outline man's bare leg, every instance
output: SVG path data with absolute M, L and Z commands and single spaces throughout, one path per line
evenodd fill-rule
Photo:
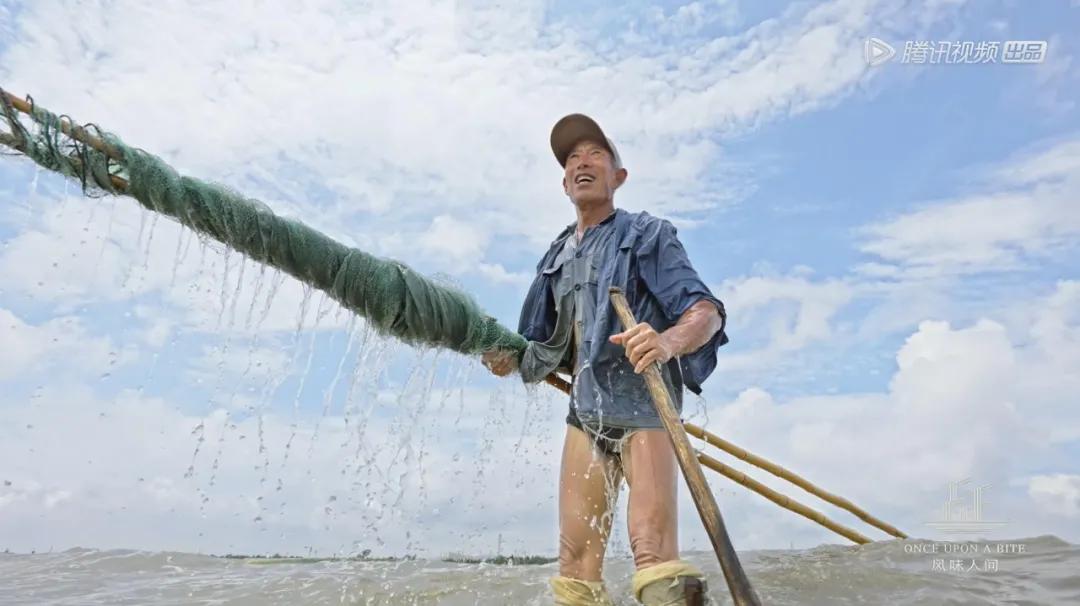
M 602 453 L 584 431 L 568 425 L 564 446 L 559 485 L 559 512 L 560 540 L 559 553 L 560 575 L 550 580 L 556 606 L 613 606 L 602 580 L 603 560 L 611 528 L 614 502 L 617 497 L 621 474 L 615 459 Z
M 614 502 L 617 497 L 622 475 L 616 460 L 600 451 L 585 432 L 568 424 L 562 457 L 559 487 L 559 562 L 560 576 L 589 581 L 600 581 L 605 551 L 611 528 Z
M 634 596 L 647 606 L 658 604 L 692 606 L 704 603 L 705 587 L 700 570 L 688 562 L 679 560 L 677 501 L 678 470 L 677 461 L 670 438 L 665 430 L 640 430 L 629 436 L 622 450 L 623 465 L 629 486 L 628 522 L 631 545 L 637 571 L 634 576 Z
M 670 439 L 665 430 L 638 430 L 628 437 L 622 453 L 623 465 L 629 486 L 628 525 L 631 546 L 637 570 L 678 558 L 677 513 L 677 462 Z

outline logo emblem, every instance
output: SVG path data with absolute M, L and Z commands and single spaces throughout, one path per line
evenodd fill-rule
M 972 488 L 970 501 L 961 494 L 961 489 L 971 482 L 970 477 L 954 482 L 950 482 L 948 486 L 948 494 L 942 508 L 942 519 L 924 524 L 947 534 L 978 534 L 1005 526 L 1006 522 L 985 520 L 983 512 L 984 495 L 990 484 L 982 485 Z
M 895 49 L 883 40 L 872 37 L 866 39 L 864 46 L 864 54 L 867 64 L 872 67 L 875 67 L 883 64 L 892 58 L 896 53 Z

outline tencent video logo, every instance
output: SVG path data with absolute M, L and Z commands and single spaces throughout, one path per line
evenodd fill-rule
M 903 46 L 903 52 L 898 61 L 902 64 L 1031 64 L 1043 63 L 1046 56 L 1048 44 L 1046 40 L 1007 40 L 1003 41 L 983 40 L 957 40 L 945 41 L 923 40 L 907 40 Z M 864 59 L 870 67 L 881 66 L 898 54 L 892 45 L 876 37 L 870 37 L 864 41 Z
M 866 39 L 864 46 L 864 56 L 867 63 L 870 67 L 875 67 L 883 64 L 892 58 L 896 53 L 895 49 L 883 40 L 872 37 Z

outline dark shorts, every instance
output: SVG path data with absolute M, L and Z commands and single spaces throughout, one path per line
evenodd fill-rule
M 566 420 L 567 424 L 575 427 L 583 431 L 589 436 L 600 451 L 609 456 L 621 457 L 621 443 L 628 434 L 637 430 L 633 428 L 606 426 L 597 428 L 593 427 L 584 427 L 576 412 L 575 408 L 571 405 Z

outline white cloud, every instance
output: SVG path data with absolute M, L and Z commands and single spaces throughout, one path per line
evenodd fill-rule
M 419 243 L 429 254 L 437 255 L 448 268 L 459 269 L 475 265 L 481 258 L 492 235 L 473 222 L 462 221 L 447 215 L 440 215 L 433 218 L 429 227 L 419 238 Z
M 861 267 L 865 274 L 899 276 L 916 279 L 982 272 L 1021 269 L 1073 247 L 1080 232 L 1080 179 L 1076 170 L 1080 163 L 1080 142 L 1066 139 L 1047 149 L 1028 153 L 1012 160 L 991 175 L 989 181 L 1005 189 L 934 202 L 895 218 L 867 226 L 859 231 L 865 240 L 860 249 L 884 261 Z
M 482 263 L 477 266 L 477 271 L 495 283 L 504 283 L 520 285 L 528 285 L 533 279 L 533 275 L 526 272 L 510 272 L 501 264 L 494 264 Z
M 242 389 L 261 387 L 294 371 L 290 364 L 294 365 L 298 362 L 283 349 L 257 345 L 255 339 L 251 339 L 249 343 L 224 343 L 212 346 L 204 346 L 202 353 L 188 362 L 185 380 L 193 384 L 215 385 L 220 391 L 226 383 L 234 396 Z M 298 352 L 301 348 L 298 344 L 293 349 Z M 303 349 L 310 349 L 313 345 L 309 344 Z
M 688 36 L 700 33 L 703 28 L 714 25 L 726 28 L 734 26 L 738 19 L 738 6 L 733 0 L 697 0 L 677 7 L 669 13 L 658 7 L 654 7 L 651 16 L 653 22 L 658 32 L 662 34 L 674 36 Z
M 831 367 L 878 363 L 853 357 L 853 349 L 910 332 L 926 319 L 955 319 L 971 323 L 987 312 L 999 323 L 1023 334 L 1031 322 L 1054 322 L 1055 329 L 1044 329 L 1047 343 L 1061 338 L 1060 319 L 1033 318 L 1027 297 L 990 301 L 982 294 L 974 301 L 963 298 L 971 290 L 959 281 L 966 276 L 1009 270 L 1039 271 L 1039 262 L 1066 260 L 1080 240 L 1080 213 L 1076 209 L 1080 194 L 1080 145 L 1075 137 L 1044 141 L 989 167 L 963 168 L 975 188 L 988 191 L 928 203 L 895 218 L 866 225 L 855 231 L 862 236 L 861 251 L 873 255 L 838 278 L 818 279 L 810 269 L 795 267 L 786 276 L 760 263 L 754 275 L 728 279 L 713 290 L 728 306 L 733 345 L 718 360 L 719 371 L 736 371 L 757 381 L 770 374 L 782 382 L 797 369 L 804 379 L 819 380 Z M 1072 300 L 1070 282 L 1063 282 L 1054 296 L 1063 300 Z M 812 359 L 816 350 L 829 352 Z
M 1069 517 L 1080 517 L 1080 475 L 1075 475 L 1060 473 L 1056 474 L 1035 476 L 1030 479 L 1028 485 L 1028 493 L 1038 506 L 1049 513 Z
M 1079 325 L 1073 316 L 1064 325 L 1070 340 L 1061 342 L 1036 325 L 1025 334 L 1010 337 L 1003 326 L 986 318 L 966 327 L 954 327 L 944 322 L 923 322 L 896 353 L 897 369 L 885 392 L 828 396 L 797 396 L 780 402 L 762 388 L 745 389 L 732 403 L 709 415 L 707 426 L 724 437 L 795 471 L 826 489 L 846 497 L 915 536 L 927 536 L 935 532 L 922 524 L 933 521 L 949 482 L 967 478 L 993 485 L 994 518 L 1012 520 L 1001 532 L 1008 536 L 1032 536 L 1049 532 L 1075 540 L 1080 526 L 1059 523 L 1029 510 L 1033 498 L 1049 513 L 1072 512 L 1075 486 L 1073 476 L 1017 482 L 1055 457 L 1066 461 L 1080 437 L 1073 428 L 1080 426 L 1080 415 L 1073 405 L 1080 375 L 1073 364 L 1080 345 L 1073 337 Z M 1076 283 L 1062 283 L 1053 295 L 1026 304 L 1039 317 L 1059 319 L 1063 300 L 1075 301 Z M 813 527 L 786 513 L 767 540 L 781 544 L 785 536 L 802 537 Z M 820 503 L 751 467 L 739 466 L 772 487 L 818 508 Z M 835 513 L 842 522 L 848 515 Z
M 160 349 L 174 333 L 176 324 L 175 320 L 160 313 L 160 310 L 148 305 L 135 305 L 134 316 L 144 321 L 147 325 L 142 337 L 143 342 L 151 348 Z
M 453 551 L 484 552 L 494 548 L 486 529 L 496 527 L 511 541 L 537 549 L 547 543 L 554 523 L 551 499 L 538 496 L 530 478 L 550 476 L 544 488 L 554 494 L 554 444 L 560 436 L 559 409 L 508 384 L 493 392 L 450 386 L 451 391 L 428 390 L 421 376 L 411 387 L 399 386 L 373 403 L 361 394 L 359 407 L 343 416 L 338 406 L 324 417 L 316 404 L 304 403 L 299 414 L 263 403 L 253 415 L 214 407 L 205 417 L 183 411 L 168 401 L 127 391 L 105 400 L 78 386 L 51 386 L 34 402 L 7 402 L 0 412 L 6 432 L 0 446 L 1 459 L 21 462 L 0 472 L 0 531 L 8 548 L 19 550 L 68 547 L 73 544 L 212 552 L 299 551 L 309 545 L 324 553 L 349 552 L 355 544 L 383 553 L 410 552 L 436 556 Z M 543 519 L 543 524 L 521 526 L 512 520 Z M 434 367 L 423 361 L 422 376 Z M 194 462 L 190 478 L 184 471 Z
M 734 278 L 726 280 L 714 291 L 725 304 L 732 334 L 738 333 L 743 340 L 765 341 L 752 349 L 736 353 L 727 353 L 718 359 L 719 371 L 737 371 L 767 368 L 782 358 L 813 344 L 837 337 L 834 316 L 850 302 L 856 293 L 854 287 L 842 280 L 830 279 L 815 282 L 811 276 L 796 272 L 789 275 L 765 275 Z
M 1063 116 L 1076 107 L 1073 91 L 1080 81 L 1074 67 L 1074 56 L 1065 42 L 1058 36 L 1051 36 L 1047 41 L 1047 51 L 1044 60 L 1036 66 L 1034 72 L 1035 88 L 1038 92 L 1035 99 L 1039 107 L 1049 116 Z M 1024 85 L 1013 92 L 1016 99 L 1030 94 L 1030 88 Z
M 990 175 L 991 182 L 996 182 L 1004 185 L 1019 186 L 1036 184 L 1042 182 L 1058 182 L 1073 176 L 1080 171 L 1080 139 L 1064 138 L 1057 141 L 1042 144 L 1041 148 L 1026 151 L 996 167 Z
M 80 318 L 72 316 L 55 317 L 39 325 L 28 324 L 10 311 L 0 307 L 0 340 L 4 344 L 0 349 L 0 382 L 48 376 L 52 372 L 55 379 L 63 373 L 74 373 L 78 376 L 92 375 L 96 378 L 103 373 L 113 372 L 132 360 L 134 353 L 133 349 L 120 347 L 107 337 L 98 337 L 88 334 L 85 324 Z
M 857 49 L 868 24 L 880 18 L 899 30 L 914 21 L 890 4 L 847 0 L 787 12 L 743 32 L 712 40 L 679 39 L 675 45 L 623 44 L 612 58 L 595 33 L 532 2 L 525 6 L 371 3 L 359 10 L 328 2 L 206 6 L 197 9 L 119 2 L 89 12 L 55 0 L 33 3 L 18 14 L 15 41 L 5 49 L 0 73 L 11 90 L 32 92 L 44 106 L 107 126 L 135 145 L 159 152 L 185 173 L 225 181 L 330 234 L 369 243 L 385 230 L 416 233 L 436 215 L 464 222 L 477 217 L 491 237 L 545 243 L 569 218 L 556 167 L 547 149 L 548 128 L 561 114 L 584 110 L 598 117 L 622 148 L 634 174 L 620 203 L 673 216 L 691 215 L 728 202 L 714 185 L 726 162 L 711 134 L 745 129 L 774 118 L 811 111 L 852 93 L 867 74 Z M 694 28 L 733 9 L 699 2 L 674 10 L 677 26 Z M 919 20 L 942 17 L 941 7 L 919 11 Z M 472 256 L 476 245 L 459 241 Z

